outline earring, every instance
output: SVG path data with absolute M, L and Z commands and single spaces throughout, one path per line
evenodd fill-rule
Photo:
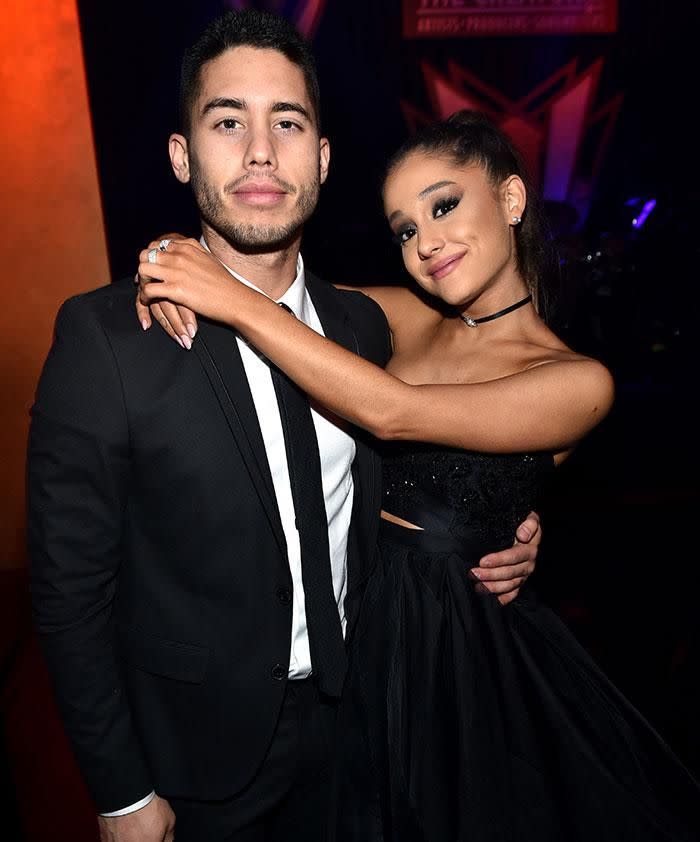
M 511 221 L 514 226 L 520 224 L 522 221 L 522 217 L 517 215 L 513 215 Z

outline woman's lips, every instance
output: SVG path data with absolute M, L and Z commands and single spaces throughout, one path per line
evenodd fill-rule
M 459 263 L 466 253 L 466 251 L 462 252 L 443 259 L 431 266 L 426 273 L 435 279 L 441 279 L 451 272 Z

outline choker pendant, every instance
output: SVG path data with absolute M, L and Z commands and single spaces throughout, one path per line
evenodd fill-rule
M 532 295 L 530 294 L 518 302 L 517 302 L 493 314 L 475 319 L 459 313 L 459 318 L 468 326 L 471 328 L 475 328 L 480 324 L 491 321 L 507 314 L 523 306 L 524 306 L 532 300 Z

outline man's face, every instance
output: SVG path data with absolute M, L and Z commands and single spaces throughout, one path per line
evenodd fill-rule
M 174 134 L 170 140 L 171 161 L 179 181 L 191 182 L 202 220 L 238 250 L 255 253 L 276 250 L 300 235 L 302 226 L 316 207 L 320 185 L 326 179 L 329 157 L 328 141 L 318 136 L 317 119 L 308 95 L 302 70 L 277 51 L 243 46 L 228 50 L 202 67 L 200 92 L 193 107 L 190 138 Z

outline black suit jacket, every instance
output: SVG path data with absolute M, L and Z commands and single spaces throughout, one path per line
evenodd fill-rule
M 283 697 L 290 651 L 292 585 L 283 532 L 256 413 L 233 331 L 202 319 L 192 352 L 186 353 L 157 328 L 143 333 L 134 314 L 134 285 L 127 279 L 68 300 L 58 314 L 54 343 L 44 366 L 32 412 L 28 465 L 29 508 L 28 525 L 35 617 L 64 723 L 99 812 L 108 812 L 130 805 L 153 789 L 162 794 L 212 800 L 231 796 L 251 779 L 268 746 Z M 307 285 L 327 336 L 383 366 L 390 353 L 386 321 L 380 309 L 364 294 L 339 291 L 307 274 Z M 362 587 L 374 561 L 380 501 L 380 465 L 371 448 L 359 434 L 354 465 L 355 499 L 349 548 L 346 611 L 351 628 Z

